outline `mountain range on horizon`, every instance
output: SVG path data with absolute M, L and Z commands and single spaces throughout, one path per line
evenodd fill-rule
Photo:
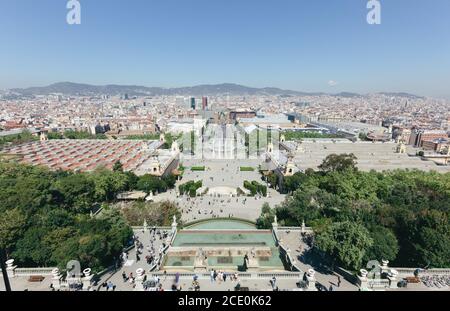
M 208 96 L 215 95 L 260 95 L 309 96 L 329 95 L 339 97 L 362 97 L 367 95 L 350 92 L 342 92 L 334 94 L 322 92 L 305 92 L 288 90 L 272 87 L 256 88 L 230 83 L 207 85 L 200 85 L 189 87 L 166 88 L 160 87 L 150 87 L 135 85 L 119 85 L 113 84 L 100 86 L 96 85 L 68 82 L 59 82 L 47 86 L 9 89 L 8 91 L 17 95 L 27 96 L 56 94 L 85 96 L 94 95 L 108 95 L 112 96 L 128 94 L 130 96 L 149 96 L 172 95 Z M 398 92 L 394 93 L 390 92 L 375 93 L 390 96 L 394 96 L 412 98 L 422 98 L 424 97 L 406 93 Z

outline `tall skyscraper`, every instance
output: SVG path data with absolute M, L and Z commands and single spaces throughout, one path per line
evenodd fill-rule
M 202 110 L 206 110 L 206 109 L 208 106 L 208 98 L 206 97 L 202 97 Z
M 196 108 L 196 102 L 194 97 L 192 97 L 191 100 L 191 109 L 195 110 Z

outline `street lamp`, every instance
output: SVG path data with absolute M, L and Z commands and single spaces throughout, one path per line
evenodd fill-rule
M 6 259 L 6 253 L 5 249 L 1 248 L 0 251 L 0 267 L 2 271 L 5 287 L 6 291 L 11 291 L 8 275 L 5 263 Z

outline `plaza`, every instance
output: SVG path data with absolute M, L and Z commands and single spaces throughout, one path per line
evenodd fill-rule
M 284 202 L 285 196 L 268 187 L 268 195 L 265 197 L 258 195 L 254 197 L 240 196 L 236 195 L 237 188 L 243 188 L 244 181 L 256 181 L 262 184 L 265 184 L 258 170 L 261 161 L 249 159 L 239 160 L 222 160 L 218 159 L 206 160 L 202 160 L 184 159 L 181 164 L 186 168 L 181 180 L 177 181 L 176 188 L 180 185 L 190 181 L 202 181 L 204 187 L 208 189 L 208 193 L 202 196 L 194 197 L 190 197 L 186 195 L 179 195 L 176 189 L 154 196 L 154 201 L 163 201 L 168 200 L 178 203 L 182 213 L 182 218 L 183 222 L 189 222 L 216 217 L 232 217 L 255 221 L 260 216 L 262 206 L 267 202 L 272 208 Z M 205 171 L 192 171 L 190 168 L 196 166 L 205 166 Z M 241 171 L 240 167 L 252 167 L 255 171 Z
M 406 153 L 396 153 L 397 143 L 382 143 L 360 142 L 353 143 L 347 140 L 321 140 L 305 139 L 302 143 L 292 142 L 285 142 L 284 145 L 293 153 L 296 166 L 303 170 L 310 168 L 316 170 L 327 156 L 333 154 L 353 153 L 357 159 L 357 167 L 363 171 L 369 171 L 371 170 L 380 171 L 400 169 L 416 169 L 426 171 L 436 171 L 442 173 L 450 172 L 450 166 L 446 166 L 436 165 L 434 162 L 421 160 L 416 154 L 420 150 L 411 146 L 406 146 Z

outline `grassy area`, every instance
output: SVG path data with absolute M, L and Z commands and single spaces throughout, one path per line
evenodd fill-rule
M 243 172 L 251 172 L 255 171 L 255 168 L 251 167 L 240 167 L 240 171 Z
M 1 147 L 10 143 L 14 145 L 16 145 L 39 140 L 38 136 L 33 136 L 30 132 L 26 130 L 19 134 L 10 135 L 2 137 L 0 137 L 0 147 Z
M 160 134 L 146 134 L 144 135 L 131 135 L 126 137 L 127 140 L 159 140 L 160 136 Z
M 191 171 L 205 171 L 205 166 L 194 166 L 196 167 L 191 167 Z
M 95 140 L 100 139 L 104 140 L 108 139 L 106 135 L 104 134 L 92 134 L 88 132 L 84 131 L 78 131 L 68 130 L 63 133 L 48 133 L 47 137 L 50 141 L 51 140 L 72 139 L 70 140 L 82 139 Z
M 315 139 L 338 138 L 342 138 L 342 136 L 334 134 L 324 134 L 317 132 L 308 132 L 290 131 L 286 131 L 282 133 L 285 137 L 287 141 L 299 140 L 304 139 Z

